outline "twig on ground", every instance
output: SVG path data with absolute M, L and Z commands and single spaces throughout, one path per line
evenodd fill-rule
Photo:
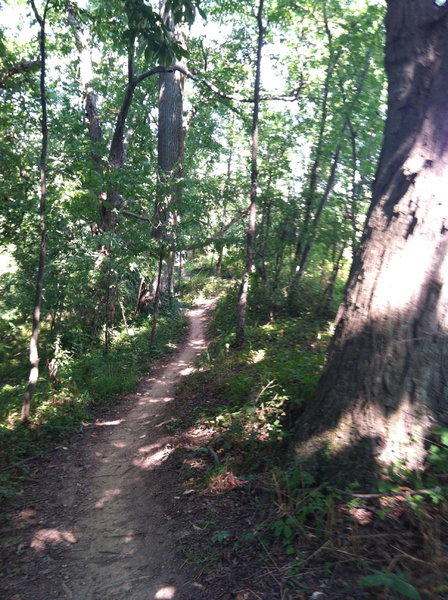
M 208 450 L 215 464 L 218 465 L 220 464 L 219 458 L 217 454 L 214 449 L 210 446 L 207 446 L 207 450 Z
M 328 540 L 325 542 L 316 550 L 303 561 L 303 564 L 304 566 L 316 556 L 330 544 L 330 540 Z
M 335 489 L 336 492 L 352 497 L 358 498 L 369 499 L 377 499 L 385 497 L 402 497 L 420 495 L 427 495 L 438 491 L 442 488 L 437 487 L 433 488 L 421 490 L 410 490 L 395 492 L 376 493 L 368 494 L 357 493 L 353 493 L 338 489 Z

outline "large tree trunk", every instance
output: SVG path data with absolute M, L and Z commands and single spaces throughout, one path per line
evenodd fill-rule
M 155 228 L 153 232 L 153 237 L 160 238 L 166 235 L 166 227 L 169 217 L 169 212 L 175 211 L 175 205 L 180 201 L 181 195 L 180 179 L 182 175 L 181 161 L 183 156 L 184 137 L 183 124 L 183 101 L 184 75 L 177 70 L 159 74 L 158 127 L 158 164 L 162 183 L 167 187 L 163 196 L 156 204 L 154 218 Z
M 432 426 L 448 422 L 448 389 L 446 371 L 448 355 L 448 286 L 447 275 L 448 221 L 446 209 L 446 191 L 448 187 L 448 121 L 446 117 L 446 88 L 448 81 L 448 6 L 438 7 L 430 0 L 388 0 L 386 63 L 389 84 L 388 115 L 381 158 L 374 187 L 372 203 L 360 248 L 353 264 L 344 303 L 341 307 L 327 365 L 320 382 L 317 401 L 306 409 L 300 428 L 296 448 L 299 458 L 310 458 L 325 450 L 339 467 L 339 473 L 350 471 L 356 477 L 371 475 L 378 466 L 401 462 L 412 468 L 422 468 L 424 458 L 424 445 Z
M 46 18 L 49 5 L 49 0 L 45 3 L 42 16 L 38 13 L 34 1 L 31 0 L 31 6 L 40 28 L 39 36 L 40 52 L 40 63 L 41 67 L 40 76 L 41 129 L 40 184 L 39 218 L 40 224 L 40 245 L 38 267 L 35 290 L 32 330 L 29 353 L 30 367 L 29 381 L 24 395 L 21 413 L 21 421 L 26 424 L 29 420 L 31 403 L 37 384 L 39 373 L 39 352 L 38 345 L 41 311 L 41 307 L 47 246 L 46 210 L 47 190 L 47 167 L 48 145 L 48 124 L 46 82 Z
M 184 105 L 184 93 L 185 75 L 178 69 L 159 74 L 158 121 L 158 165 L 161 182 L 166 186 L 162 196 L 156 204 L 154 218 L 155 227 L 153 233 L 154 237 L 163 238 L 167 235 L 166 226 L 172 213 L 176 213 L 176 205 L 180 203 L 182 195 L 181 183 L 182 173 L 182 162 L 184 151 L 184 140 L 185 136 L 183 115 Z M 166 24 L 174 30 L 177 41 L 181 41 L 185 37 L 180 26 L 175 26 L 173 18 L 170 12 L 166 12 L 164 0 L 160 4 L 160 10 Z M 185 67 L 187 65 L 174 62 L 173 66 Z

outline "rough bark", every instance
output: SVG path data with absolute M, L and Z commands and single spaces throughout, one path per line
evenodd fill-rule
M 446 214 L 446 191 L 448 187 L 448 122 L 446 118 L 446 87 L 448 80 L 448 6 L 438 7 L 430 0 L 389 0 L 386 21 L 386 66 L 389 84 L 388 113 L 382 151 L 373 192 L 372 202 L 360 247 L 353 265 L 344 302 L 340 308 L 335 335 L 326 368 L 321 378 L 316 403 L 307 407 L 300 427 L 296 448 L 299 458 L 311 458 L 324 449 L 337 465 L 340 473 L 351 471 L 352 476 L 371 476 L 376 468 L 401 461 L 410 468 L 422 468 L 424 459 L 424 446 L 432 426 L 448 424 L 448 381 L 446 376 L 448 317 L 448 220 Z
M 184 148 L 183 109 L 184 83 L 185 77 L 178 69 L 159 74 L 158 127 L 158 164 L 161 180 L 166 187 L 167 193 L 155 206 L 153 237 L 160 238 L 164 236 L 166 225 L 169 219 L 169 212 L 175 210 L 175 205 L 179 203 L 182 195 L 180 180 L 182 175 L 182 168 L 181 164 Z
M 258 34 L 255 81 L 254 86 L 254 103 L 252 119 L 252 140 L 251 163 L 251 183 L 249 213 L 248 226 L 246 236 L 246 260 L 238 295 L 236 339 L 235 341 L 237 346 L 243 345 L 245 340 L 246 323 L 247 301 L 249 286 L 249 280 L 252 270 L 254 262 L 254 249 L 257 201 L 258 171 L 258 143 L 261 66 L 262 48 L 264 39 L 265 31 L 262 19 L 263 13 L 264 0 L 260 0 L 257 15 Z
M 46 18 L 49 5 L 49 0 L 45 4 L 42 15 L 38 13 L 34 0 L 31 0 L 31 7 L 40 27 L 39 34 L 40 60 L 40 93 L 41 115 L 41 144 L 40 167 L 40 192 L 39 209 L 40 245 L 38 267 L 35 289 L 32 329 L 29 352 L 30 372 L 28 385 L 24 395 L 21 412 L 21 421 L 26 424 L 29 420 L 30 415 L 31 401 L 36 388 L 39 374 L 39 349 L 38 344 L 41 313 L 41 307 L 47 246 L 46 206 L 47 198 L 47 167 L 48 145 L 48 118 L 46 84 Z

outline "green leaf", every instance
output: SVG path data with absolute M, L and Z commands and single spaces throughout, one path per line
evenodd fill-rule
M 391 579 L 389 576 L 382 573 L 377 574 L 364 576 L 360 581 L 360 585 L 367 587 L 375 587 L 380 586 L 391 587 Z
M 222 531 L 217 531 L 213 534 L 211 539 L 213 543 L 214 542 L 220 542 L 224 540 L 230 536 L 230 533 L 226 531 L 220 530 Z
M 286 538 L 291 538 L 292 536 L 292 530 L 290 526 L 286 524 L 284 524 L 283 533 Z
M 377 572 L 375 574 L 364 576 L 359 583 L 365 587 L 374 587 L 383 586 L 395 591 L 412 600 L 421 600 L 420 594 L 415 587 L 407 582 L 401 577 L 395 574 L 388 574 Z
M 420 594 L 414 586 L 397 576 L 393 577 L 394 582 L 392 588 L 393 589 L 401 594 L 407 598 L 409 598 L 412 600 L 421 600 Z
M 440 436 L 440 439 L 443 445 L 448 446 L 448 428 L 439 428 L 434 430 L 435 433 Z

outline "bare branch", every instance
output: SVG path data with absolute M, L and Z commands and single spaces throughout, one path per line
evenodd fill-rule
M 249 98 L 239 95 L 230 95 L 223 92 L 218 88 L 209 82 L 199 77 L 181 65 L 174 65 L 169 67 L 157 66 L 136 76 L 134 80 L 136 85 L 145 79 L 155 74 L 176 71 L 176 70 L 193 81 L 205 87 L 214 93 L 215 95 L 224 100 L 229 100 L 242 103 L 253 103 L 255 98 L 251 97 Z M 278 100 L 290 102 L 295 101 L 301 98 L 301 92 L 303 87 L 303 83 L 300 84 L 292 96 L 261 96 L 259 100 L 264 101 Z
M 140 215 L 131 211 L 124 209 L 120 209 L 119 213 L 124 215 L 130 217 L 146 222 L 148 222 L 152 224 L 152 219 L 143 215 Z
M 223 238 L 228 230 L 243 217 L 247 215 L 248 210 L 240 212 L 228 223 L 224 226 L 217 232 L 202 242 L 189 245 L 181 248 L 184 251 L 186 251 L 198 249 L 210 244 L 219 239 Z M 172 248 L 173 250 L 176 248 Z

